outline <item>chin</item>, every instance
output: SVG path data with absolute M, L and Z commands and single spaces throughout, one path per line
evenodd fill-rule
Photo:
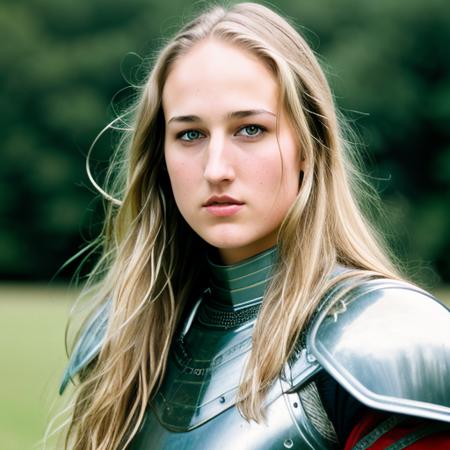
M 253 241 L 252 233 L 248 233 L 255 230 L 249 230 L 241 224 L 229 223 L 217 223 L 211 226 L 192 227 L 195 233 L 199 235 L 202 239 L 212 246 L 219 248 L 233 248 L 248 245 Z
M 235 236 L 227 236 L 226 239 L 223 235 L 221 236 L 214 236 L 216 237 L 208 236 L 202 237 L 205 241 L 209 243 L 210 245 L 219 249 L 228 250 L 233 250 L 246 249 L 250 250 L 254 248 L 257 253 L 259 248 L 263 248 L 262 249 L 270 247 L 277 242 L 272 242 L 272 239 L 264 239 L 264 237 L 254 236 L 249 236 L 245 239 L 242 233 Z
M 244 241 L 241 240 L 243 239 L 203 239 L 207 242 L 212 246 L 217 248 L 220 249 L 237 249 L 248 246 L 252 244 L 252 242 Z

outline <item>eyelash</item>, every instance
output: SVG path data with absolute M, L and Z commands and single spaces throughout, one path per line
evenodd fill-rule
M 258 128 L 259 129 L 259 133 L 255 135 L 251 135 L 243 136 L 249 139 L 253 139 L 258 137 L 264 134 L 267 130 L 267 128 L 263 126 L 255 124 L 248 124 L 250 125 L 241 126 L 243 127 L 239 128 L 238 133 L 247 128 L 254 127 Z M 185 142 L 193 142 L 198 139 L 187 140 L 189 139 L 182 139 L 183 136 L 190 132 L 196 132 L 200 134 L 203 134 L 197 130 L 193 129 L 189 129 L 180 132 L 176 134 L 176 138 Z

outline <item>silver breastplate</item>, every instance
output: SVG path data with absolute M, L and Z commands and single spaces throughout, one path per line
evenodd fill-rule
M 240 414 L 235 404 L 235 400 L 241 375 L 251 348 L 252 321 L 237 328 L 227 330 L 220 327 L 201 326 L 197 320 L 193 322 L 195 309 L 183 332 L 172 348 L 164 381 L 158 393 L 150 403 L 143 423 L 129 450 L 164 450 L 201 449 L 216 450 L 231 449 L 235 450 L 310 449 L 318 450 L 335 448 L 336 438 L 331 424 L 328 420 L 321 404 L 317 390 L 310 378 L 321 368 L 316 362 L 307 360 L 305 350 L 300 350 L 292 363 L 287 365 L 283 375 L 274 383 L 265 400 L 266 423 L 247 422 Z

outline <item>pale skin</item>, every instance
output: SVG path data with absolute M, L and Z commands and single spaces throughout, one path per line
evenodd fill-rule
M 199 236 L 218 250 L 223 263 L 232 264 L 248 258 L 275 245 L 279 228 L 286 214 L 298 195 L 300 172 L 303 168 L 298 143 L 285 111 L 280 105 L 278 83 L 271 71 L 256 56 L 232 44 L 209 38 L 199 43 L 177 60 L 169 74 L 164 87 L 162 99 L 166 126 L 164 152 L 168 172 L 177 207 L 186 221 Z M 236 213 L 228 216 L 216 216 L 204 205 L 212 195 L 229 195 L 243 204 Z

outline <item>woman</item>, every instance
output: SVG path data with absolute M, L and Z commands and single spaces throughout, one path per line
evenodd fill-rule
M 449 311 L 420 289 L 403 282 L 355 200 L 357 175 L 350 161 L 352 150 L 344 138 L 327 81 L 310 47 L 283 18 L 262 5 L 243 3 L 228 8 L 213 7 L 185 26 L 161 51 L 140 95 L 120 151 L 122 166 L 103 235 L 103 256 L 96 269 L 95 307 L 76 344 L 60 390 L 78 373 L 81 380 L 65 445 L 74 449 L 277 449 L 386 448 L 389 443 L 442 446 L 449 444 L 445 421 L 450 421 L 450 403 L 448 395 Z M 418 317 L 424 330 L 431 323 L 437 336 L 416 336 Z M 420 369 L 420 376 L 402 381 L 398 372 Z

